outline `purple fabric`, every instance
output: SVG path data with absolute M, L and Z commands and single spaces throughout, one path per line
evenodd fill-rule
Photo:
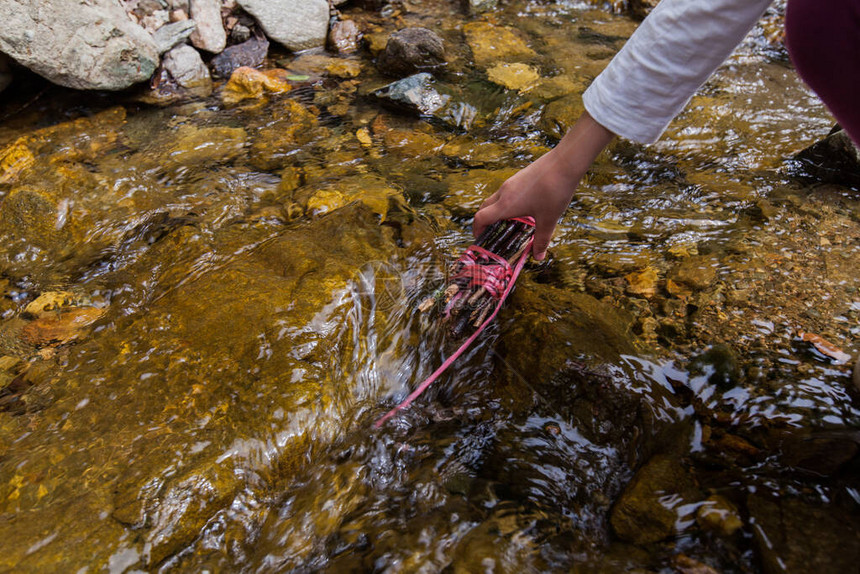
M 799 74 L 821 99 L 854 142 L 860 145 L 860 0 L 788 0 L 785 21 L 787 47 L 792 61 Z

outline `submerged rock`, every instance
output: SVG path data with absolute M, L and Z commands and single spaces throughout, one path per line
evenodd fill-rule
M 733 503 L 724 497 L 719 495 L 712 495 L 700 506 L 696 513 L 696 521 L 702 529 L 716 533 L 723 537 L 728 538 L 734 534 L 743 527 L 743 522 L 738 510 Z
M 321 185 L 317 184 L 304 189 L 297 190 L 294 196 L 300 205 L 304 205 L 305 209 L 310 215 L 317 216 L 323 215 L 357 201 L 363 203 L 384 222 L 391 208 L 404 209 L 407 204 L 401 189 L 382 178 L 368 175 L 360 175 L 341 179 L 336 182 L 326 182 Z
M 466 129 L 471 126 L 477 114 L 477 110 L 471 105 L 456 100 L 452 91 L 438 84 L 430 73 L 422 72 L 394 82 L 375 91 L 373 95 L 396 109 L 421 116 L 428 116 L 452 127 Z
M 200 128 L 189 125 L 183 125 L 177 131 L 174 144 L 170 149 L 167 156 L 168 162 L 175 165 L 189 167 L 210 163 L 226 163 L 234 160 L 244 154 L 247 136 L 246 131 L 242 128 L 234 128 L 218 126 Z
M 447 141 L 441 153 L 452 161 L 462 163 L 470 167 L 483 167 L 496 164 L 507 165 L 513 152 L 508 145 L 491 141 L 487 141 L 464 134 Z
M 803 473 L 811 473 L 817 476 L 834 476 L 848 469 L 860 451 L 860 431 L 848 428 L 790 430 L 775 428 L 769 431 L 767 443 L 771 450 L 779 453 L 779 463 Z
M 741 379 L 741 371 L 737 355 L 734 349 L 728 344 L 720 343 L 692 359 L 688 368 L 692 377 L 704 377 L 709 384 L 716 386 L 720 391 L 725 391 L 738 385 Z
M 763 494 L 751 494 L 747 502 L 754 537 L 763 572 L 769 574 L 792 572 L 854 572 L 860 560 L 860 519 L 855 511 L 843 508 L 836 504 L 809 503 L 801 499 L 783 496 L 772 498 Z
M 158 50 L 152 37 L 141 27 L 130 20 L 118 2 L 114 0 L 94 0 L 83 3 L 77 0 L 38 0 L 23 3 L 15 0 L 0 0 L 0 19 L 4 24 L 0 30 L 0 50 L 31 70 L 60 85 L 80 89 L 120 90 L 148 79 L 158 66 Z
M 427 158 L 436 156 L 445 144 L 443 140 L 429 133 L 425 133 L 420 131 L 399 129 L 395 128 L 384 130 L 381 135 L 387 151 L 394 154 L 415 159 L 422 158 Z
M 675 459 L 665 455 L 656 455 L 638 471 L 613 508 L 610 519 L 613 530 L 621 539 L 637 544 L 647 544 L 662 540 L 674 534 L 680 511 L 686 503 L 694 502 L 699 498 L 692 479 Z
M 581 95 L 577 93 L 573 93 L 553 101 L 546 105 L 541 115 L 539 122 L 539 128 L 548 136 L 556 140 L 560 140 L 574 124 L 585 110 Z
M 63 206 L 50 192 L 31 186 L 21 186 L 12 189 L 5 197 L 0 205 L 0 237 L 6 235 L 8 239 L 23 240 L 42 249 L 48 249 L 62 242 L 67 234 L 62 223 Z
M 0 184 L 14 182 L 18 176 L 33 166 L 35 162 L 35 158 L 28 144 L 28 138 L 22 137 L 0 150 Z
M 243 67 L 249 67 L 253 68 L 259 65 L 265 60 L 269 47 L 269 42 L 261 33 L 244 42 L 227 48 L 210 62 L 216 77 L 228 78 L 237 69 Z
M 255 167 L 266 170 L 283 168 L 287 166 L 290 153 L 298 147 L 310 141 L 314 134 L 314 129 L 318 123 L 317 116 L 301 104 L 289 98 L 284 98 L 272 112 L 272 121 L 256 130 L 254 142 L 251 147 L 251 162 Z
M 538 56 L 513 29 L 498 26 L 485 22 L 472 22 L 463 27 L 467 42 L 472 52 L 476 64 L 485 66 L 497 62 L 510 62 L 527 60 Z
M 498 0 L 461 0 L 463 8 L 470 14 L 477 14 L 495 9 L 498 5 Z
M 531 66 L 521 63 L 501 63 L 495 65 L 487 70 L 488 78 L 492 82 L 508 89 L 524 92 L 535 86 L 540 77 L 536 70 Z
M 471 169 L 449 175 L 444 181 L 447 186 L 448 190 L 442 204 L 449 209 L 455 215 L 470 217 L 474 215 L 486 199 L 508 179 L 519 171 L 515 168 L 505 168 L 501 169 Z
M 329 15 L 329 5 L 327 0 L 237 0 L 240 6 L 257 19 L 268 37 L 293 51 L 297 51 L 324 45 L 328 31 Z
M 332 59 L 326 67 L 326 71 L 332 76 L 344 79 L 354 78 L 360 75 L 362 69 L 360 63 L 354 60 L 336 59 Z
M 227 105 L 234 105 L 246 99 L 258 99 L 267 94 L 274 94 L 288 92 L 291 88 L 290 84 L 284 79 L 280 77 L 277 69 L 264 72 L 248 67 L 243 66 L 235 70 L 230 77 L 222 92 L 222 101 Z
M 835 128 L 827 137 L 798 153 L 794 158 L 800 162 L 803 171 L 802 175 L 808 175 L 825 182 L 856 186 L 860 186 L 860 149 L 851 140 L 844 130 Z
M 445 64 L 444 42 L 438 34 L 426 28 L 414 27 L 399 30 L 390 35 L 385 48 L 379 55 L 377 65 L 382 73 L 393 76 L 402 77 L 418 72 L 436 69 Z
M 93 307 L 72 307 L 52 314 L 39 317 L 22 328 L 21 338 L 27 343 L 36 347 L 65 344 L 79 338 L 85 333 L 85 329 L 105 314 L 105 309 Z
M 243 481 L 234 474 L 230 465 L 214 463 L 206 468 L 196 470 L 168 488 L 158 499 L 151 502 L 152 529 L 148 535 L 149 549 L 149 565 L 154 566 L 183 548 L 199 536 L 201 530 L 217 511 L 221 510 L 230 504 L 241 487 Z
M 688 286 L 694 290 L 702 290 L 707 288 L 717 279 L 717 269 L 719 265 L 719 261 L 712 257 L 702 255 L 688 257 L 684 259 L 674 268 L 670 271 L 669 276 L 675 283 Z

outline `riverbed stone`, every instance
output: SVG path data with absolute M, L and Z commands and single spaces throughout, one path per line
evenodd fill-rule
M 657 270 L 652 267 L 648 267 L 628 274 L 624 277 L 628 284 L 626 289 L 628 293 L 648 298 L 653 297 L 657 292 L 658 275 Z
M 473 15 L 493 10 L 498 7 L 498 0 L 461 0 L 461 4 L 466 12 Z
M 546 135 L 555 140 L 560 140 L 574 124 L 585 110 L 581 95 L 577 93 L 571 93 L 569 95 L 556 99 L 545 106 L 540 118 L 538 126 Z
M 715 280 L 717 276 L 717 268 L 720 262 L 709 256 L 700 255 L 688 257 L 684 259 L 669 272 L 669 277 L 676 283 L 685 285 L 695 290 L 700 290 L 707 289 Z
M 195 22 L 196 27 L 189 37 L 195 47 L 208 52 L 218 54 L 226 48 L 226 32 L 223 26 L 221 15 L 221 0 L 189 0 L 190 18 Z
M 301 205 L 303 204 L 309 215 L 318 216 L 328 213 L 357 201 L 365 205 L 374 213 L 380 217 L 380 222 L 385 221 L 390 210 L 397 207 L 404 208 L 406 203 L 402 190 L 384 179 L 377 176 L 367 175 L 350 176 L 335 182 L 325 182 L 320 185 L 314 185 L 297 191 L 294 195 L 295 200 Z
M 175 136 L 175 142 L 169 150 L 166 159 L 171 164 L 186 167 L 199 166 L 203 164 L 226 163 L 233 161 L 245 153 L 247 134 L 245 129 L 219 126 L 205 127 L 199 127 L 191 125 L 182 125 L 177 130 Z
M 229 106 L 237 104 L 248 99 L 257 100 L 268 94 L 275 94 L 288 92 L 292 87 L 277 70 L 265 72 L 244 66 L 234 70 L 222 91 L 221 97 L 224 104 Z
M 631 335 L 633 318 L 630 314 L 584 293 L 577 293 L 525 279 L 527 289 L 515 289 L 511 297 L 511 304 L 517 306 L 518 319 L 504 334 L 503 343 L 510 366 L 516 372 L 527 373 L 530 379 L 539 382 L 552 381 L 559 373 L 567 368 L 574 357 L 593 359 L 597 361 L 615 361 L 621 355 L 633 352 L 636 348 Z M 517 345 L 518 341 L 530 341 L 529 346 Z M 532 345 L 541 349 L 540 354 L 534 353 Z M 546 321 L 545 317 L 556 317 L 555 321 Z
M 339 19 L 333 23 L 329 32 L 327 45 L 332 51 L 343 54 L 350 54 L 358 51 L 361 45 L 362 33 L 355 21 L 347 19 Z
M 389 152 L 397 155 L 414 159 L 419 159 L 432 157 L 438 154 L 445 142 L 441 139 L 431 134 L 415 130 L 410 130 L 394 128 L 383 131 L 382 138 L 386 148 Z
M 56 197 L 44 190 L 30 185 L 24 185 L 12 189 L 5 197 L 0 205 L 0 233 L 14 239 L 23 239 L 41 248 L 46 249 L 51 247 L 62 240 L 65 235 L 64 230 L 57 226 L 60 216 L 60 205 Z
M 269 42 L 263 35 L 257 35 L 240 44 L 227 47 L 222 53 L 212 59 L 211 63 L 215 77 L 229 78 L 236 69 L 243 67 L 253 68 L 262 64 L 266 57 L 269 47 Z
M 643 20 L 658 4 L 659 0 L 629 0 L 627 8 L 628 11 L 632 17 L 638 20 Z
M 149 549 L 148 563 L 153 567 L 192 542 L 215 513 L 229 505 L 240 489 L 242 480 L 236 476 L 229 464 L 225 465 L 214 463 L 201 469 L 196 469 L 168 488 L 164 494 L 152 502 L 152 526 L 147 538 Z
M 0 150 L 0 184 L 8 183 L 12 183 L 24 172 L 33 166 L 35 162 L 35 158 L 29 144 L 29 138 L 21 137 Z
M 284 99 L 279 102 L 277 107 L 272 110 L 272 117 L 270 122 L 256 130 L 254 134 L 254 140 L 251 146 L 251 163 L 260 169 L 270 170 L 286 168 L 290 163 L 288 159 L 290 152 L 311 139 L 318 124 L 317 116 L 306 107 L 292 99 Z
M 196 27 L 195 21 L 187 19 L 164 25 L 157 29 L 153 34 L 153 40 L 155 41 L 157 48 L 159 54 L 164 54 L 179 44 L 185 42 L 190 36 Z
M 421 72 L 389 84 L 371 93 L 388 106 L 400 111 L 420 116 L 430 117 L 447 126 L 459 129 L 468 129 L 476 119 L 477 111 L 473 106 L 466 102 L 460 101 L 453 89 L 436 81 L 430 73 Z
M 528 45 L 513 29 L 501 26 L 497 26 L 487 22 L 472 22 L 465 25 L 463 29 L 467 43 L 471 49 L 476 64 L 484 66 L 497 62 L 513 62 L 530 60 L 538 56 Z
M 519 171 L 515 168 L 504 168 L 500 169 L 472 169 L 453 173 L 444 179 L 447 189 L 447 194 L 441 203 L 455 215 L 467 217 L 473 215 L 480 207 L 482 203 L 508 179 Z
M 390 35 L 385 48 L 379 55 L 377 62 L 377 66 L 382 73 L 397 77 L 404 77 L 420 71 L 431 71 L 437 69 L 445 63 L 445 56 L 444 43 L 441 37 L 430 29 L 419 27 L 412 27 L 399 30 Z
M 258 21 L 268 37 L 293 51 L 298 51 L 316 47 L 324 46 L 328 32 L 329 14 L 329 6 L 327 0 L 238 0 L 238 4 Z
M 487 69 L 488 79 L 494 83 L 508 89 L 524 92 L 534 87 L 540 78 L 538 73 L 535 68 L 523 63 L 498 63 Z
M 803 175 L 809 175 L 824 182 L 838 183 L 856 186 L 860 186 L 860 150 L 843 129 L 835 128 L 829 135 L 799 153 L 794 158 L 801 163 Z
M 647 544 L 660 541 L 673 535 L 679 518 L 678 509 L 686 503 L 695 502 L 698 498 L 692 478 L 675 459 L 667 455 L 655 455 L 638 471 L 612 509 L 610 520 L 614 532 L 623 540 L 637 544 Z M 671 508 L 662 501 L 674 495 L 677 499 Z
M 48 314 L 61 308 L 72 305 L 77 298 L 74 293 L 67 291 L 49 291 L 41 294 L 24 308 L 23 315 L 25 316 L 40 317 Z
M 725 343 L 718 343 L 702 353 L 692 358 L 688 366 L 691 377 L 705 377 L 708 383 L 715 386 L 721 391 L 726 391 L 738 385 L 741 381 L 742 373 L 737 353 L 731 346 Z
M 860 435 L 852 429 L 832 429 L 820 431 L 808 429 L 782 429 L 777 427 L 768 430 L 767 445 L 771 451 L 778 452 L 780 462 L 786 466 L 805 473 L 812 473 L 818 476 L 833 476 L 850 467 L 860 452 Z
M 52 314 L 40 317 L 27 324 L 22 330 L 21 337 L 26 343 L 35 347 L 41 347 L 49 345 L 61 345 L 75 340 L 81 337 L 87 332 L 87 328 L 101 318 L 105 313 L 105 309 L 94 307 L 70 307 Z
M 355 60 L 339 59 L 332 59 L 326 67 L 326 71 L 332 76 L 343 79 L 355 78 L 361 74 L 362 68 L 360 62 Z
M 148 32 L 130 20 L 119 3 L 113 0 L 94 0 L 84 3 L 74 0 L 38 0 L 31 2 L 19 2 L 15 0 L 0 0 L 0 19 L 4 24 L 0 33 L 0 51 L 10 56 L 19 63 L 59 85 L 80 89 L 120 90 L 148 79 L 154 72 L 159 60 L 157 46 Z
M 208 69 L 198 51 L 185 43 L 172 49 L 165 54 L 163 64 L 165 69 L 177 83 L 181 87 L 196 96 L 205 97 L 212 93 L 212 80 Z
M 454 162 L 462 163 L 471 167 L 488 167 L 494 165 L 500 166 L 510 160 L 510 156 L 514 153 L 507 145 L 493 141 L 488 141 L 465 134 L 454 137 L 445 144 L 442 150 L 442 154 Z
M 698 509 L 696 513 L 696 520 L 698 525 L 704 530 L 714 532 L 725 538 L 730 537 L 743 527 L 743 521 L 737 507 L 729 500 L 723 496 L 715 494 L 708 497 Z
M 856 512 L 840 506 L 836 503 L 810 502 L 791 496 L 772 497 L 764 493 L 754 493 L 747 498 L 747 505 L 758 554 L 764 574 L 781 574 L 787 572 L 854 572 L 860 560 L 860 520 Z
M 574 93 L 583 93 L 585 89 L 585 83 L 581 80 L 566 74 L 563 74 L 552 77 L 541 79 L 537 85 L 530 91 L 530 95 L 541 100 L 551 101 L 568 95 Z
M 373 92 L 375 96 L 392 105 L 396 108 L 422 115 L 432 115 L 447 105 L 451 98 L 450 94 L 442 93 L 437 89 L 435 80 L 430 73 L 419 73 L 387 85 Z

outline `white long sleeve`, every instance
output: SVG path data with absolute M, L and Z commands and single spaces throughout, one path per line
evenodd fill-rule
M 583 98 L 585 108 L 596 121 L 618 135 L 640 143 L 650 143 L 657 140 L 670 122 L 684 107 L 696 91 L 727 58 L 759 19 L 772 0 L 662 0 L 631 37 L 622 49 L 585 92 Z

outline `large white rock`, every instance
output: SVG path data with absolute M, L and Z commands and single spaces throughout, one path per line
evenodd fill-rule
M 221 16 L 221 0 L 190 0 L 189 6 L 191 19 L 195 22 L 196 28 L 191 34 L 190 38 L 193 45 L 198 48 L 216 54 L 222 52 L 226 46 L 226 35 Z
M 117 0 L 0 0 L 0 50 L 13 58 L 21 64 L 55 83 L 72 88 L 118 90 L 149 79 L 158 64 L 158 52 L 152 37 L 141 27 L 130 20 Z
M 329 17 L 329 6 L 327 0 L 238 0 L 238 4 L 246 11 L 256 18 L 269 38 L 280 43 L 292 51 L 297 51 L 324 45 L 328 29 Z

